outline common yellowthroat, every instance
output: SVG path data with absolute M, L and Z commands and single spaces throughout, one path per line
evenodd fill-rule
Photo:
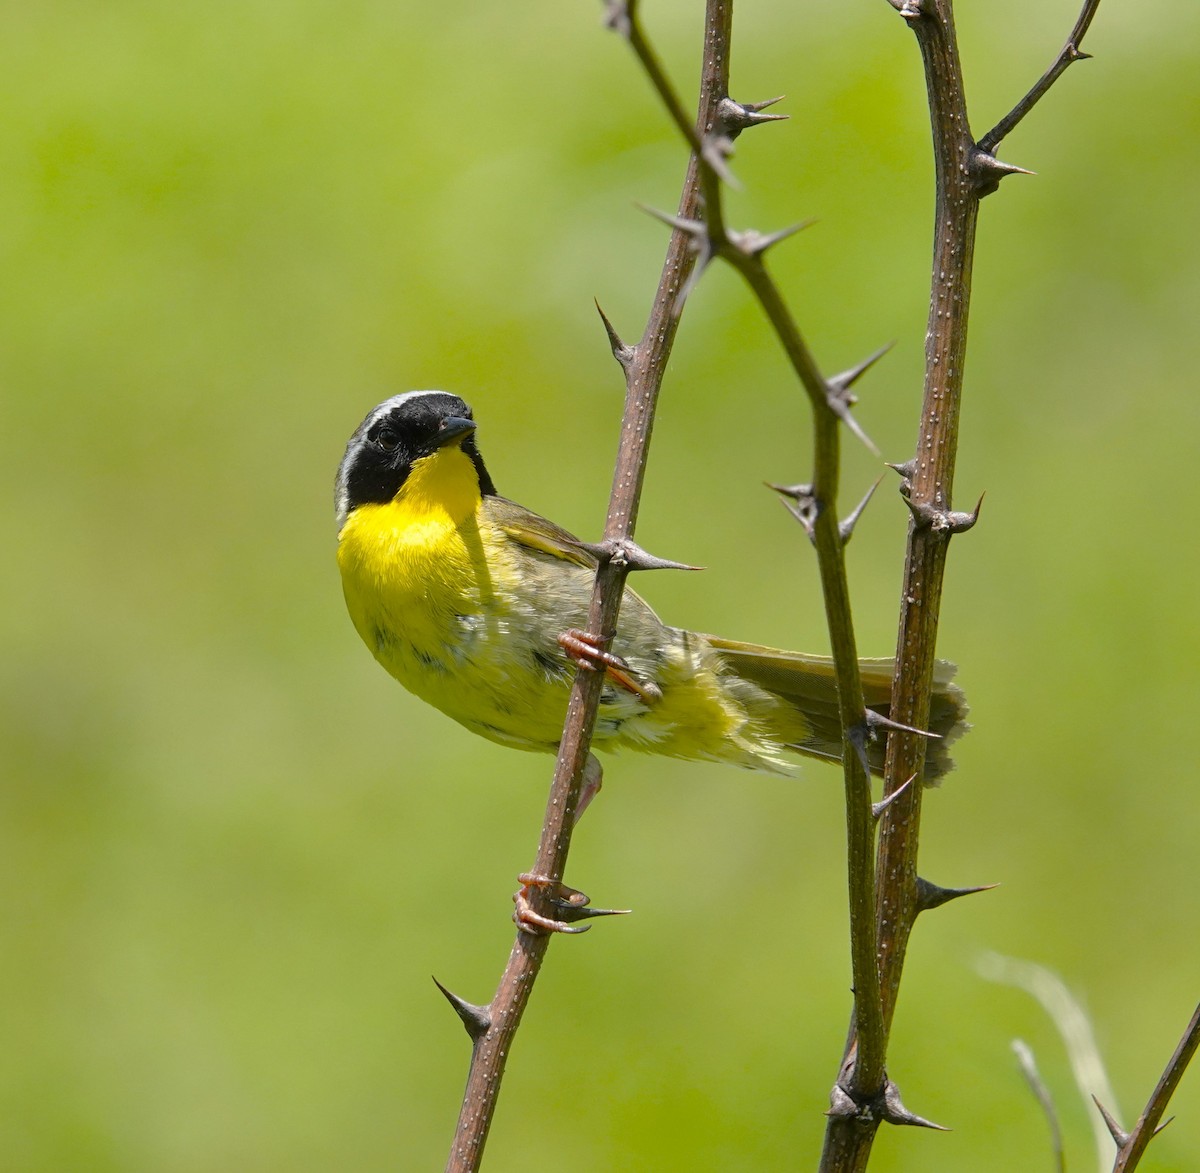
M 576 663 L 596 654 L 580 631 L 585 625 L 597 561 L 567 531 L 498 494 L 477 446 L 472 411 L 461 398 L 439 391 L 413 391 L 392 397 L 371 411 L 351 437 L 336 478 L 338 559 L 348 610 L 359 635 L 383 667 L 410 691 L 478 734 L 507 746 L 556 752 Z M 792 752 L 840 762 L 843 742 L 832 663 L 829 659 L 717 638 L 665 625 L 633 590 L 626 588 L 609 659 L 593 744 L 600 749 L 628 748 L 680 758 L 713 760 L 777 774 L 795 774 Z M 930 742 L 924 779 L 934 781 L 952 767 L 944 746 L 962 728 L 966 707 L 961 691 L 950 683 L 954 665 L 938 662 L 930 725 L 943 740 Z M 867 706 L 887 715 L 893 664 L 887 658 L 859 662 Z M 872 771 L 881 772 L 884 746 L 875 742 L 867 748 Z

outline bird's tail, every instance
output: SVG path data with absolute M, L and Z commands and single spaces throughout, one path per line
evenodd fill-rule
M 791 748 L 807 755 L 840 762 L 843 742 L 833 661 L 826 657 L 791 652 L 709 636 L 708 641 L 720 657 L 726 670 L 782 700 L 803 719 L 804 733 L 798 737 L 792 729 L 780 739 Z M 970 727 L 965 718 L 969 710 L 962 690 L 951 682 L 957 667 L 948 661 L 936 661 L 929 731 L 938 735 L 927 742 L 924 777 L 926 784 L 935 784 L 954 767 L 948 746 Z M 884 716 L 889 715 L 894 660 L 888 659 L 860 659 L 859 666 L 866 706 Z M 867 743 L 867 756 L 872 774 L 882 775 L 886 739 L 878 736 Z

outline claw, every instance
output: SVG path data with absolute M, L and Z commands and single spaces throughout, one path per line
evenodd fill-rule
M 635 679 L 629 664 L 622 658 L 603 649 L 601 637 L 576 629 L 571 629 L 559 635 L 558 643 L 578 667 L 592 671 L 603 668 L 608 676 L 618 685 L 641 698 L 646 704 L 652 704 L 661 699 L 662 692 L 653 681 Z
M 543 875 L 535 873 L 523 873 L 518 876 L 521 887 L 513 897 L 515 908 L 513 919 L 521 931 L 537 936 L 555 933 L 579 934 L 589 930 L 590 925 L 575 925 L 570 922 L 604 916 L 628 914 L 631 910 L 589 908 L 590 899 L 586 894 Z M 547 891 L 549 901 L 561 919 L 544 916 L 533 909 L 530 897 L 533 888 Z

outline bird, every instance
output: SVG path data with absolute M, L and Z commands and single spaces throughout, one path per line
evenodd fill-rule
M 403 686 L 468 729 L 494 742 L 523 750 L 557 752 L 574 672 L 580 665 L 605 672 L 592 746 L 602 751 L 625 749 L 687 759 L 721 762 L 770 774 L 795 775 L 797 755 L 840 762 L 844 743 L 833 662 L 828 658 L 725 639 L 668 625 L 628 586 L 610 646 L 585 630 L 598 557 L 567 530 L 499 494 L 478 447 L 475 415 L 462 397 L 440 390 L 413 390 L 392 396 L 371 410 L 351 436 L 336 475 L 337 558 L 346 606 L 355 629 L 378 663 Z M 964 728 L 967 706 L 948 662 L 937 662 L 924 781 L 935 783 L 952 767 L 946 747 Z M 886 720 L 894 668 L 891 658 L 859 661 L 866 705 Z M 577 818 L 599 787 L 603 771 L 594 755 L 589 758 Z M 872 738 L 864 749 L 870 771 L 882 774 L 884 744 Z

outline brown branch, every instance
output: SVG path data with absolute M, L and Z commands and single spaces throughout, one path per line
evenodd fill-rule
M 943 581 L 950 536 L 973 525 L 975 515 L 954 513 L 952 499 L 979 200 L 995 190 L 1002 178 L 1016 169 L 1000 163 L 971 137 L 951 0 L 888 0 L 915 32 L 923 62 L 930 111 L 936 184 L 933 264 L 926 344 L 926 372 L 916 455 L 903 469 L 902 491 L 912 510 L 904 575 L 890 717 L 899 723 L 920 729 L 928 725 Z M 890 1035 L 908 943 L 917 915 L 923 910 L 922 883 L 917 873 L 922 787 L 906 787 L 907 780 L 923 774 L 926 739 L 899 732 L 890 736 L 885 764 L 884 796 L 898 795 L 881 816 L 877 879 L 877 920 L 885 1033 Z M 822 1171 L 865 1169 L 881 1113 L 831 1113 L 821 1165 Z M 1028 112 L 1066 65 L 1014 110 L 1012 125 Z M 1081 36 L 1099 0 L 1089 0 L 1072 37 Z M 845 1062 L 853 1062 L 857 1041 L 853 1028 Z
M 816 511 L 813 534 L 838 685 L 840 716 L 844 733 L 843 764 L 848 856 L 847 871 L 855 1022 L 860 1036 L 855 1063 L 839 1080 L 839 1085 L 855 1102 L 875 1098 L 883 1089 L 886 1040 L 882 1009 L 874 918 L 875 894 L 874 836 L 875 828 L 870 779 L 854 737 L 867 735 L 867 726 L 844 555 L 844 542 L 837 514 L 840 450 L 839 418 L 831 404 L 834 389 L 820 374 L 790 313 L 759 254 L 722 250 L 758 298 L 811 402 L 814 420 L 812 497 Z
M 704 200 L 703 222 L 691 217 L 681 226 L 691 233 L 700 258 L 721 257 L 739 272 L 762 307 L 810 401 L 813 413 L 813 482 L 805 488 L 809 534 L 816 550 L 838 687 L 840 713 L 844 734 L 843 759 L 846 801 L 851 952 L 856 1022 L 860 1028 L 856 1062 L 847 1066 L 840 1081 L 843 1093 L 856 1103 L 880 1100 L 884 1092 L 884 1032 L 875 931 L 874 818 L 869 777 L 861 750 L 868 731 L 850 603 L 844 555 L 845 538 L 837 513 L 840 458 L 840 420 L 862 435 L 849 411 L 848 387 L 870 363 L 833 379 L 824 378 L 764 260 L 765 251 L 792 231 L 766 236 L 755 232 L 731 233 L 724 224 L 721 170 L 717 165 L 742 122 L 737 112 L 758 114 L 762 104 L 746 108 L 730 101 L 726 108 L 732 117 L 699 144 L 689 137 L 693 150 L 700 146 L 700 176 Z M 621 27 L 669 112 L 680 106 L 638 22 L 634 4 L 623 8 Z M 724 25 L 727 34 L 718 51 L 729 60 L 732 0 L 708 0 L 708 26 Z
M 1137 1166 L 1150 1141 L 1164 1126 L 1160 1122 L 1172 1096 L 1189 1064 L 1200 1045 L 1200 1005 L 1198 1005 L 1181 1039 L 1132 1131 L 1123 1144 L 1119 1144 L 1119 1150 L 1112 1173 L 1131 1173 Z
M 916 459 L 904 469 L 908 500 L 931 510 L 950 511 L 975 230 L 980 194 L 973 164 L 975 149 L 970 134 L 950 0 L 924 0 L 919 4 L 895 5 L 916 33 L 924 62 L 933 131 L 936 189 L 933 281 L 926 346 L 926 379 Z M 910 526 L 890 716 L 899 723 L 925 729 L 929 716 L 941 588 L 950 531 L 931 522 L 919 523 L 915 514 Z M 916 866 L 922 786 L 907 786 L 881 815 L 876 913 L 885 1032 L 890 1031 L 908 939 L 920 906 Z M 880 1118 L 878 1112 L 831 1114 L 820 1167 L 824 1171 L 865 1169 Z M 923 775 L 925 739 L 896 732 L 890 737 L 885 764 L 884 796 L 899 792 L 909 778 Z M 852 1062 L 857 1041 L 853 1031 L 845 1062 Z
M 1030 90 L 1005 117 L 979 140 L 979 148 L 989 154 L 993 154 L 1000 143 L 1034 107 L 1070 65 L 1079 60 L 1087 59 L 1090 55 L 1080 51 L 1079 46 L 1097 11 L 1100 0 L 1085 0 L 1079 18 L 1054 62 Z
M 926 343 L 926 375 L 916 457 L 904 481 L 904 493 L 911 503 L 935 511 L 950 511 L 959 421 L 976 222 L 980 197 L 950 0 L 923 0 L 921 14 L 907 17 L 916 34 L 924 63 L 931 115 L 936 181 L 933 276 Z M 942 584 L 950 533 L 930 522 L 924 524 L 911 520 L 905 569 L 891 713 L 895 721 L 921 728 L 928 720 Z M 894 1011 L 905 949 L 918 904 L 916 861 L 922 787 L 909 787 L 882 817 L 880 849 L 880 922 L 885 1014 L 889 1022 Z M 899 788 L 911 775 L 921 775 L 926 744 L 923 738 L 895 735 L 890 738 L 885 768 L 885 794 Z
M 631 541 L 638 511 L 658 393 L 679 320 L 680 296 L 696 260 L 686 233 L 677 230 L 672 236 L 644 335 L 635 347 L 625 347 L 607 323 L 614 353 L 626 373 L 626 404 L 605 529 L 604 552 L 589 609 L 589 630 L 610 636 L 615 628 L 625 581 L 635 549 Z M 490 1004 L 476 1008 L 444 990 L 472 1036 L 472 1053 L 466 1088 L 446 1173 L 467 1173 L 478 1169 L 495 1109 L 508 1054 L 551 938 L 518 931 L 506 968 Z M 605 674 L 580 670 L 573 684 L 534 869 L 537 874 L 559 882 L 564 874 L 582 782 Z M 728 57 L 715 51 L 724 34 L 710 25 L 706 30 L 697 133 L 704 136 L 715 123 L 717 105 L 727 90 Z M 683 187 L 678 215 L 694 219 L 699 207 L 698 169 L 693 156 Z M 534 889 L 535 912 L 554 916 L 541 889 Z

